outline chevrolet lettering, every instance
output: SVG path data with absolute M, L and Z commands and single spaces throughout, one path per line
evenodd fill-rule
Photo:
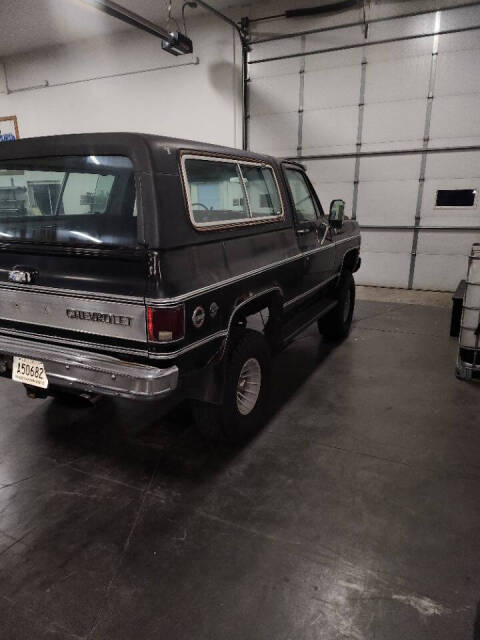
M 134 400 L 168 399 L 168 405 L 188 400 L 200 432 L 207 437 L 236 442 L 248 438 L 259 429 L 267 415 L 269 390 L 276 372 L 271 360 L 307 327 L 315 322 L 323 339 L 341 340 L 349 334 L 355 302 L 354 273 L 361 267 L 359 225 L 346 216 L 348 205 L 340 198 L 326 204 L 312 186 L 304 166 L 291 160 L 190 141 L 134 133 L 97 133 L 25 139 L 0 144 L 0 181 L 16 198 L 0 199 L 0 375 L 24 385 L 30 397 L 116 396 Z
M 94 312 L 71 309 L 67 309 L 66 314 L 68 318 L 73 319 L 110 324 L 126 326 L 130 326 L 133 319 L 127 316 L 123 316 L 106 313 Z

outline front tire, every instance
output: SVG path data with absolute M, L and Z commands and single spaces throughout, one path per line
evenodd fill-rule
M 318 319 L 318 327 L 321 334 L 326 338 L 332 340 L 340 340 L 346 337 L 350 331 L 355 305 L 355 282 L 352 274 L 349 270 L 345 270 L 341 274 L 336 293 L 337 304 L 325 317 Z
M 234 443 L 239 443 L 252 437 L 264 423 L 267 409 L 270 386 L 271 356 L 267 342 L 260 333 L 250 330 L 244 330 L 230 351 L 225 370 L 225 381 L 223 401 L 221 406 L 199 402 L 193 404 L 193 411 L 198 430 L 206 438 Z

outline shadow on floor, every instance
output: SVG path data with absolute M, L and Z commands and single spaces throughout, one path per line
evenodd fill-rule
M 477 606 L 473 632 L 473 640 L 480 640 L 480 600 Z
M 110 463 L 120 468 L 126 464 L 132 468 L 137 466 L 145 470 L 155 467 L 161 474 L 202 479 L 217 473 L 239 454 L 242 448 L 209 442 L 202 438 L 195 428 L 190 408 L 186 402 L 175 407 L 165 414 L 162 404 L 157 402 L 142 403 L 104 398 L 95 405 L 70 408 L 49 400 L 45 415 L 48 437 L 53 446 L 62 446 L 81 458 L 93 454 L 108 458 Z M 274 376 L 267 424 L 328 357 L 335 345 L 320 340 L 316 354 L 310 352 L 307 359 L 293 347 L 285 351 L 274 360 Z

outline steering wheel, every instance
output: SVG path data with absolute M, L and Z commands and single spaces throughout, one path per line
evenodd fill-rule
M 207 206 L 200 202 L 194 202 L 196 203 L 192 203 L 192 208 L 197 206 L 201 207 L 206 210 L 209 211 L 209 208 Z

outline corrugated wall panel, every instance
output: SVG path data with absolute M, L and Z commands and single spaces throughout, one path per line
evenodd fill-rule
M 305 56 L 252 65 L 250 87 L 251 103 L 250 138 L 252 148 L 288 156 L 352 154 L 352 158 L 308 160 L 308 171 L 326 209 L 332 198 L 344 197 L 350 214 L 356 192 L 356 215 L 361 225 L 410 226 L 411 230 L 363 230 L 363 266 L 357 277 L 360 283 L 408 287 L 410 272 L 414 275 L 412 285 L 419 288 L 445 289 L 454 288 L 463 275 L 470 244 L 479 236 L 472 228 L 480 226 L 479 209 L 461 210 L 438 210 L 434 205 L 437 188 L 480 188 L 480 153 L 429 154 L 428 147 L 480 145 L 480 30 L 437 36 L 426 36 L 388 43 L 309 55 L 309 51 L 360 44 L 364 39 L 362 26 L 355 26 L 254 46 L 251 58 L 306 52 Z M 464 29 L 480 24 L 480 6 L 373 23 L 369 25 L 368 41 L 409 37 L 446 29 Z M 420 231 L 415 243 L 413 226 L 471 226 L 473 231 Z M 427 148 L 427 152 L 397 156 L 389 152 Z M 354 157 L 357 151 L 383 153 L 380 157 Z

